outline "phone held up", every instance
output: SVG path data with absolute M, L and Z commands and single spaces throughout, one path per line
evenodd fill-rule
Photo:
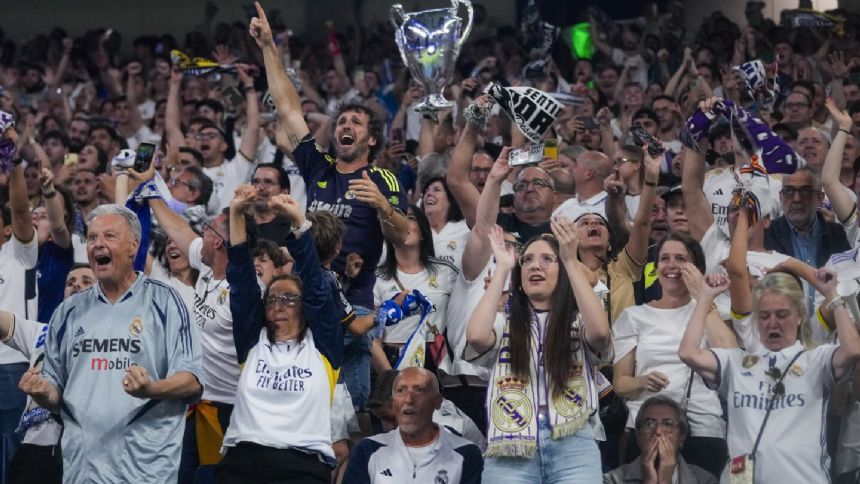
M 133 167 L 134 170 L 139 173 L 145 172 L 149 167 L 155 151 L 156 146 L 152 143 L 140 143 L 137 149 L 135 160 Z

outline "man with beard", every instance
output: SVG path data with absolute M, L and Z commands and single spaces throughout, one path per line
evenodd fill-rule
M 79 153 L 88 142 L 90 133 L 90 125 L 87 120 L 81 117 L 76 117 L 70 122 L 68 133 L 69 151 L 75 153 Z
M 75 204 L 82 219 L 86 220 L 90 212 L 96 208 L 99 204 L 99 181 L 98 177 L 94 172 L 86 170 L 79 170 L 75 175 L 72 182 L 72 193 Z
M 257 3 L 258 16 L 251 20 L 250 31 L 263 54 L 270 91 L 278 112 L 280 128 L 275 137 L 279 148 L 292 154 L 308 187 L 308 211 L 330 210 L 348 225 L 342 250 L 331 267 L 341 275 L 345 275 L 347 255 L 355 252 L 363 261 L 359 274 L 350 280 L 346 292 L 347 300 L 356 307 L 357 316 L 362 316 L 373 307 L 374 271 L 381 255 L 383 236 L 399 247 L 404 241 L 409 231 L 405 214 L 407 200 L 393 172 L 370 165 L 384 143 L 384 124 L 372 110 L 360 104 L 351 103 L 340 107 L 335 123 L 332 143 L 335 150 L 335 157 L 323 153 L 312 137 L 302 115 L 300 98 L 285 72 L 267 19 L 261 6 Z
M 111 126 L 104 124 L 100 124 L 92 127 L 89 136 L 89 142 L 102 152 L 106 153 L 108 159 L 112 159 L 116 157 L 122 149 L 127 149 L 128 145 L 125 139 L 120 137 L 117 133 Z
M 69 482 L 167 482 L 176 480 L 181 445 L 183 422 L 188 403 L 197 401 L 201 393 L 200 348 L 185 307 L 176 291 L 133 270 L 133 261 L 140 245 L 141 227 L 136 215 L 124 206 L 104 205 L 90 213 L 87 254 L 98 284 L 65 300 L 56 310 L 49 326 L 45 349 L 45 363 L 41 374 L 33 368 L 22 377 L 18 386 L 42 407 L 61 415 L 64 423 L 62 442 L 64 479 Z

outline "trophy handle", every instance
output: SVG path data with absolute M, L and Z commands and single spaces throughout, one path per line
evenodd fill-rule
M 390 23 L 394 26 L 395 30 L 399 30 L 405 19 L 405 13 L 403 8 L 401 4 L 393 4 L 390 9 Z
M 451 0 L 453 8 L 455 15 L 459 8 L 459 4 L 463 4 L 465 7 L 467 12 L 468 18 L 462 33 L 460 37 L 457 42 L 458 50 L 460 45 L 462 45 L 469 35 L 470 34 L 473 22 L 473 8 L 472 4 L 470 0 Z

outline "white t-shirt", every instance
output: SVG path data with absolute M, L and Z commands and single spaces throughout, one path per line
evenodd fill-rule
M 606 191 L 602 191 L 585 200 L 580 200 L 578 195 L 570 198 L 565 201 L 555 209 L 552 215 L 554 218 L 563 215 L 574 221 L 586 211 L 595 211 L 601 214 L 604 218 L 606 217 L 605 208 L 606 200 L 608 195 Z
M 640 205 L 641 194 L 635 195 L 625 195 L 625 203 L 627 210 L 627 219 L 632 222 L 635 217 Z
M 148 276 L 152 279 L 157 280 L 166 284 L 176 290 L 187 307 L 189 314 L 195 314 L 195 287 L 187 285 L 170 274 L 169 269 L 162 265 L 158 259 L 153 259 L 150 273 Z
M 459 272 L 451 264 L 434 258 L 436 274 L 432 274 L 429 270 L 425 269 L 415 274 L 406 274 L 398 269 L 397 277 L 405 289 L 410 293 L 416 289 L 429 299 L 433 306 L 431 313 L 424 322 L 429 326 L 434 324 L 441 334 L 445 328 L 445 317 L 448 305 L 448 300 Z M 404 344 L 414 331 L 420 319 L 420 314 L 416 312 L 393 325 L 385 327 L 383 342 L 391 344 Z M 377 308 L 386 300 L 393 298 L 402 292 L 396 281 L 378 276 L 374 288 L 374 303 Z M 428 328 L 426 335 L 426 341 L 433 341 L 434 335 Z
M 190 245 L 188 258 L 191 267 L 200 271 L 195 290 L 194 309 L 194 320 L 200 333 L 203 372 L 205 381 L 202 399 L 224 403 L 233 404 L 240 374 L 233 334 L 233 319 L 230 307 L 230 288 L 226 279 L 214 280 L 212 269 L 204 264 L 201 259 L 203 240 L 199 236 Z
M 38 244 L 36 236 L 28 243 L 22 243 L 13 234 L 0 248 L 0 309 L 8 311 L 24 318 L 35 318 L 37 314 L 37 303 L 35 273 L 32 277 L 32 297 L 27 300 L 27 271 L 35 269 L 38 259 Z M 0 345 L 0 364 L 23 363 L 28 361 L 22 354 L 9 348 L 4 345 Z
M 214 214 L 229 206 L 230 202 L 234 196 L 235 188 L 240 185 L 247 182 L 255 166 L 255 162 L 246 158 L 242 153 L 237 151 L 236 156 L 231 160 L 225 160 L 223 164 L 215 167 L 204 167 L 203 172 L 213 180 L 213 192 L 207 207 L 207 213 Z
M 738 185 L 731 169 L 719 167 L 706 172 L 703 186 L 703 190 L 710 205 L 715 222 L 726 237 L 729 236 L 727 217 L 733 191 Z M 777 174 L 769 174 L 770 184 L 770 196 L 773 209 L 772 220 L 781 215 L 781 202 L 779 198 L 779 192 L 782 186 L 782 174 Z
M 667 376 L 670 384 L 659 393 L 670 397 L 683 406 L 692 371 L 678 358 L 678 348 L 696 304 L 693 298 L 687 305 L 674 309 L 659 309 L 649 305 L 632 306 L 623 311 L 612 327 L 613 342 L 616 364 L 631 352 L 635 351 L 635 375 L 642 375 L 657 371 Z M 690 422 L 691 435 L 698 437 L 715 437 L 722 438 L 725 434 L 725 425 L 721 417 L 722 412 L 716 392 L 707 388 L 699 375 L 694 375 L 687 414 Z M 645 390 L 635 399 L 626 400 L 629 411 L 627 427 L 634 428 L 635 419 L 643 402 L 656 394 Z
M 6 347 L 23 355 L 28 360 L 31 367 L 35 367 L 44 353 L 44 349 L 48 328 L 47 324 L 22 319 L 16 316 L 14 320 L 12 334 L 0 346 Z M 52 418 L 48 418 L 40 423 L 28 428 L 22 443 L 43 446 L 52 446 L 57 444 L 60 438 L 62 426 Z M 40 407 L 28 395 L 25 410 L 25 415 Z
M 700 244 L 704 252 L 706 265 L 706 274 L 711 273 L 720 272 L 722 269 L 721 263 L 728 257 L 730 250 L 730 240 L 727 235 L 720 230 L 716 220 L 702 237 Z
M 775 251 L 757 252 L 759 251 L 747 251 L 747 267 L 749 272 L 753 279 L 757 281 L 769 272 L 774 267 L 791 257 Z M 731 316 L 731 303 L 729 291 L 727 290 L 715 298 L 714 303 L 717 307 L 718 312 L 723 320 L 729 320 Z M 714 271 L 724 274 L 728 274 L 723 266 L 717 266 Z
M 457 276 L 453 290 L 448 301 L 447 314 L 447 331 L 448 341 L 454 354 L 449 358 L 443 359 L 440 369 L 447 375 L 460 375 L 476 377 L 485 383 L 490 377 L 490 371 L 495 361 L 492 350 L 480 355 L 467 345 L 466 336 L 468 323 L 472 313 L 484 293 L 484 278 L 490 268 L 495 266 L 491 259 L 480 274 L 472 281 L 466 281 L 462 273 Z M 504 324 L 504 318 L 500 318 L 497 334 L 501 334 Z M 443 385 L 448 377 L 443 377 Z
M 635 59 L 635 70 L 631 71 L 631 79 L 639 84 L 643 90 L 647 88 L 648 82 L 648 72 L 649 66 L 645 61 L 641 54 L 637 53 L 632 56 L 621 49 L 617 48 L 613 48 L 611 58 L 613 63 L 619 67 L 623 67 L 629 58 Z
M 461 220 L 457 222 L 449 222 L 438 232 L 433 231 L 433 238 L 435 257 L 450 263 L 459 269 L 462 268 L 462 255 L 470 234 L 470 230 L 465 220 Z
M 836 345 L 823 345 L 805 352 L 787 369 L 788 364 L 795 355 L 804 348 L 797 342 L 779 352 L 772 352 L 764 348 L 752 354 L 739 349 L 711 349 L 718 360 L 718 392 L 726 398 L 729 425 L 727 437 L 730 456 L 734 457 L 750 453 L 762 424 L 768 404 L 773 407 L 756 453 L 754 482 L 817 483 L 828 483 L 829 459 L 826 447 L 825 418 L 830 392 L 835 384 L 831 364 Z M 785 395 L 772 404 L 771 390 L 777 380 L 765 374 L 772 365 L 787 374 L 782 382 L 785 388 Z
M 142 125 L 134 134 L 126 138 L 130 150 L 136 150 L 140 143 L 149 142 L 156 144 L 158 136 L 149 129 L 146 125 Z

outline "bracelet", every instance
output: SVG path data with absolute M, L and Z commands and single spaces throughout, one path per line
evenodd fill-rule
M 649 182 L 647 179 L 646 181 L 645 179 L 644 184 L 651 187 L 655 187 L 659 184 L 655 181 L 653 182 Z
M 301 225 L 293 229 L 293 235 L 297 238 L 302 235 L 310 229 L 312 225 L 311 221 L 306 219 Z
M 246 93 L 254 92 L 255 91 L 255 87 L 252 85 L 250 86 L 244 86 L 242 90 Z
M 56 190 L 53 190 L 49 192 L 43 192 L 43 198 L 47 199 L 51 199 L 55 197 L 56 195 Z
M 829 311 L 833 312 L 837 307 L 841 306 L 845 307 L 846 305 L 846 301 L 844 297 L 842 296 L 838 296 L 840 297 L 835 298 L 829 303 L 826 306 Z
M 848 131 L 848 130 L 840 128 L 837 132 L 843 132 L 847 134 L 848 135 L 852 134 Z

